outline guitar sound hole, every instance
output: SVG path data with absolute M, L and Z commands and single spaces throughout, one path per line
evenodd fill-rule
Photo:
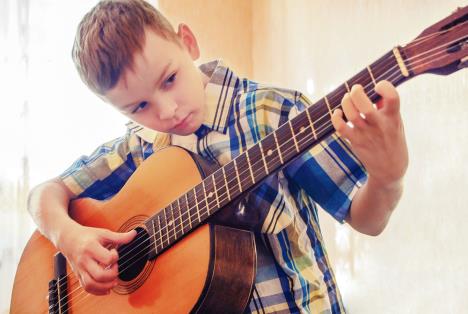
M 118 249 L 119 258 L 118 263 L 119 279 L 123 281 L 130 281 L 137 277 L 141 272 L 145 266 L 148 260 L 149 248 L 149 236 L 147 232 L 142 228 L 136 228 L 137 236 L 129 243 L 122 246 Z

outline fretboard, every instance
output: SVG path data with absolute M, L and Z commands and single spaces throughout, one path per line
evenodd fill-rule
M 200 183 L 153 216 L 148 219 L 146 223 L 147 228 L 150 232 L 153 254 L 159 254 L 185 235 L 204 222 L 212 215 L 234 200 L 240 197 L 246 192 L 252 190 L 269 175 L 276 172 L 293 160 L 335 132 L 330 118 L 334 110 L 341 107 L 341 100 L 354 84 L 360 84 L 374 103 L 380 98 L 374 91 L 374 87 L 377 82 L 383 80 L 388 80 L 395 86 L 399 85 L 411 77 L 411 73 L 405 73 L 401 67 L 401 59 L 397 60 L 395 48 L 367 67 L 324 97 L 272 132 L 231 161 L 207 177 Z

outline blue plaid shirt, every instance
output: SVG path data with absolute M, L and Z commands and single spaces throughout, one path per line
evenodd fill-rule
M 318 205 L 342 223 L 348 214 L 353 196 L 366 178 L 365 169 L 342 139 L 335 134 L 316 146 L 279 172 L 270 176 L 254 191 L 243 205 L 245 210 L 259 212 L 263 222 L 256 232 L 257 254 L 257 273 L 251 301 L 246 311 L 250 313 L 341 313 L 345 312 L 333 272 L 330 266 L 319 226 L 317 210 Z M 155 132 L 132 122 L 128 123 L 128 130 L 125 135 L 102 145 L 89 156 L 83 156 L 61 175 L 63 181 L 77 197 L 89 197 L 97 199 L 106 199 L 117 193 L 140 164 L 157 150 L 168 145 L 177 145 L 224 165 L 311 104 L 305 96 L 296 91 L 269 87 L 237 76 L 219 61 L 212 61 L 199 68 L 211 78 L 205 89 L 206 99 L 206 114 L 201 129 L 188 136 L 178 136 Z

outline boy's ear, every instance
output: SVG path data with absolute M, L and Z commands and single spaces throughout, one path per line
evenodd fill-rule
M 178 30 L 177 34 L 182 44 L 187 50 L 192 58 L 194 60 L 198 59 L 200 55 L 200 53 L 197 41 L 194 34 L 192 32 L 188 25 L 182 23 L 178 25 Z

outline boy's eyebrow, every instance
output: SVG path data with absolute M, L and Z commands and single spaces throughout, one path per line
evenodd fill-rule
M 160 81 L 164 78 L 168 70 L 172 63 L 172 59 L 164 68 L 161 75 L 157 80 L 155 84 L 155 86 L 159 85 Z M 137 105 L 140 102 L 136 101 L 138 102 L 135 102 L 125 105 L 121 107 L 121 110 L 125 110 L 129 108 L 130 107 Z

